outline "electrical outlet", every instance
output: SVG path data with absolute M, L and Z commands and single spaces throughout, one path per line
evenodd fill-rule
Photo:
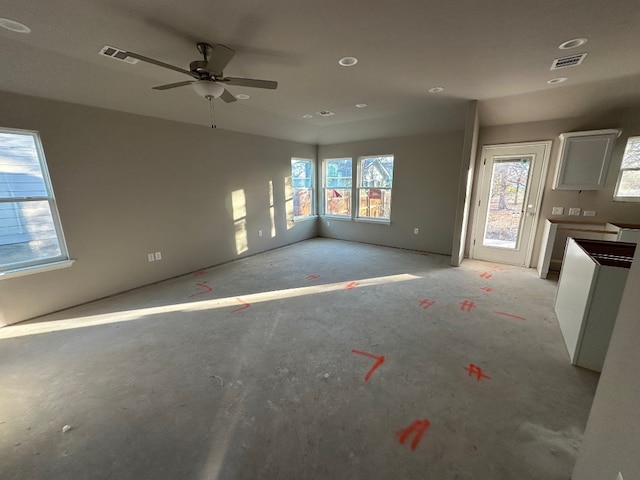
M 148 260 L 149 262 L 153 262 L 155 259 L 154 253 L 149 253 L 148 256 Z
M 162 256 L 160 251 L 156 252 L 155 253 L 155 260 L 162 260 Z
M 569 208 L 569 216 L 580 216 L 581 210 L 581 208 L 574 207 L 576 208 Z
M 414 234 L 417 235 L 419 234 L 419 228 L 414 228 Z
M 261 237 L 263 236 L 263 232 L 262 230 L 258 230 L 258 236 Z
M 583 212 L 583 216 L 587 216 L 591 217 L 596 216 L 596 211 L 590 210 L 584 210 Z
M 327 221 L 327 227 L 331 226 L 330 225 L 330 221 L 328 219 Z
M 563 215 L 564 213 L 564 207 L 553 207 L 552 210 L 552 215 Z

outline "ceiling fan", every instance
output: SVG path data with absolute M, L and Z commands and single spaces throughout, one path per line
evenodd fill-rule
M 204 59 L 191 62 L 189 70 L 183 69 L 127 50 L 126 55 L 139 60 L 191 76 L 194 79 L 158 86 L 152 88 L 158 90 L 165 90 L 188 85 L 192 85 L 196 93 L 206 98 L 211 99 L 220 97 L 227 103 L 235 102 L 237 98 L 224 87 L 228 85 L 267 89 L 276 89 L 278 84 L 274 81 L 224 76 L 223 70 L 236 53 L 233 49 L 221 44 L 212 46 L 206 43 L 197 43 L 197 48 Z

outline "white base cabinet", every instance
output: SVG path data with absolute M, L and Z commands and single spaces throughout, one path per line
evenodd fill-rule
M 602 370 L 610 339 L 635 248 L 635 244 L 568 238 L 555 301 L 555 311 L 572 364 L 597 371 Z

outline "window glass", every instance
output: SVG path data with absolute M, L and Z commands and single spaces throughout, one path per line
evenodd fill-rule
M 392 192 L 394 161 L 393 155 L 386 155 L 384 156 L 377 156 L 363 157 L 359 159 L 358 211 L 358 217 L 380 220 L 390 220 Z
M 634 201 L 640 201 L 640 137 L 629 137 L 624 153 L 615 192 L 615 198 L 619 200 Z
M 294 219 L 311 216 L 314 214 L 313 201 L 314 197 L 313 188 L 314 179 L 313 172 L 313 161 L 308 159 L 292 158 L 291 162 L 293 197 L 293 207 Z
M 324 165 L 324 194 L 325 214 L 329 215 L 344 216 L 351 217 L 351 201 L 352 179 L 353 174 L 352 167 L 352 160 L 348 158 L 325 160 Z
M 41 265 L 68 259 L 52 189 L 50 184 L 44 156 L 38 135 L 34 132 L 0 129 L 0 272 L 21 268 Z

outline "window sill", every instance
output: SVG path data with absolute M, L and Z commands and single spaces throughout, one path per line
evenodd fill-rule
M 633 203 L 640 203 L 640 197 L 614 197 L 614 202 Z
M 318 215 L 310 215 L 306 216 L 294 217 L 293 221 L 295 222 L 293 223 L 301 223 L 306 221 L 313 220 L 318 218 Z
M 373 223 L 377 224 L 390 225 L 391 222 L 390 219 L 383 219 L 363 218 L 357 218 L 353 219 L 357 222 L 368 223 Z
M 64 260 L 41 265 L 19 268 L 12 270 L 8 270 L 0 273 L 0 280 L 22 276 L 39 273 L 71 267 L 75 260 Z
M 351 221 L 353 220 L 352 217 L 348 216 L 332 215 L 322 215 L 322 217 L 328 219 L 332 220 Z

